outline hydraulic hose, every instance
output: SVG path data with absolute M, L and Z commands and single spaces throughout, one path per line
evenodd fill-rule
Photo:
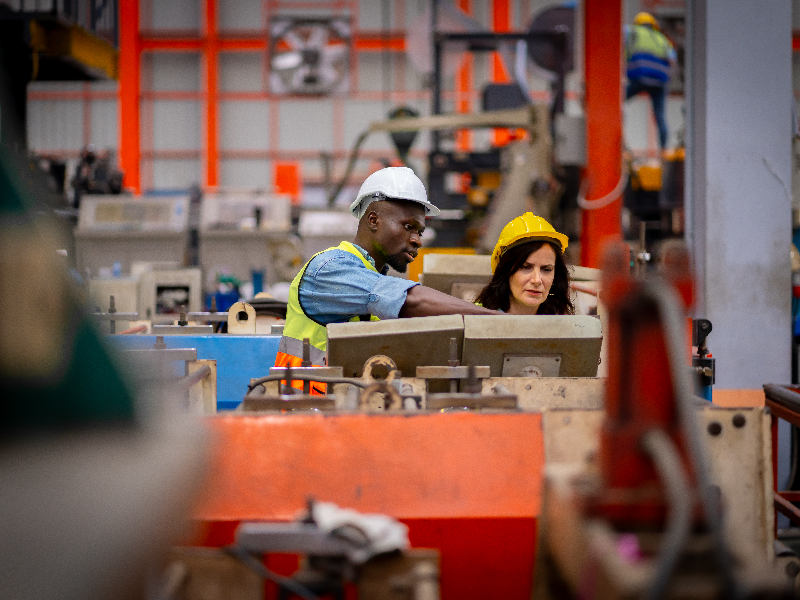
M 647 594 L 647 600 L 659 600 L 665 596 L 667 585 L 677 562 L 689 536 L 691 525 L 691 496 L 689 484 L 684 471 L 681 459 L 671 439 L 661 430 L 655 429 L 645 434 L 642 440 L 643 448 L 651 457 L 665 488 L 669 504 L 669 512 L 666 529 L 661 546 L 657 564 L 657 570 Z
M 655 279 L 643 282 L 643 292 L 655 302 L 661 315 L 668 355 L 670 372 L 678 408 L 681 425 L 693 463 L 705 516 L 713 536 L 724 586 L 723 597 L 736 599 L 732 559 L 727 550 L 716 498 L 710 480 L 708 467 L 705 456 L 705 448 L 701 441 L 699 428 L 696 423 L 692 389 L 688 374 L 683 364 L 685 325 L 676 292 L 662 280 Z

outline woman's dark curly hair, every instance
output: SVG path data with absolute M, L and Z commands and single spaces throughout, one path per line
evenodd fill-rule
M 548 297 L 538 308 L 537 315 L 569 315 L 574 314 L 574 307 L 570 298 L 569 285 L 569 273 L 560 248 L 555 244 L 544 241 L 532 241 L 509 249 L 502 255 L 491 280 L 483 289 L 475 300 L 486 308 L 507 312 L 510 307 L 510 301 L 511 295 L 509 282 L 512 275 L 521 268 L 530 254 L 540 249 L 544 244 L 548 244 L 553 248 L 556 257 L 553 282 Z

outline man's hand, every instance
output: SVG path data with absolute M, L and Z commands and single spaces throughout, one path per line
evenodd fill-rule
M 498 311 L 490 310 L 422 285 L 417 285 L 408 290 L 406 300 L 399 313 L 400 318 L 457 314 L 487 315 L 500 314 Z

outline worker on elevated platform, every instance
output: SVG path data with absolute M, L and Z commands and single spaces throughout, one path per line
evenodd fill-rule
M 303 338 L 310 339 L 312 367 L 326 365 L 327 323 L 453 314 L 496 314 L 496 312 L 423 286 L 413 281 L 386 275 L 389 266 L 402 274 L 417 256 L 425 226 L 425 217 L 439 214 L 438 208 L 428 201 L 424 185 L 411 169 L 406 167 L 387 167 L 372 174 L 364 182 L 349 210 L 360 220 L 353 243 L 345 241 L 312 257 L 291 283 L 286 322 L 275 366 L 301 366 Z M 319 383 L 312 385 L 312 392 L 324 393 Z M 293 387 L 302 387 L 302 382 L 293 382 Z
M 530 212 L 526 212 L 508 223 L 502 230 L 492 255 L 492 279 L 480 293 L 477 300 L 480 305 L 512 314 L 534 315 L 539 314 L 557 315 L 574 314 L 574 307 L 570 298 L 569 285 L 569 272 L 563 257 L 569 241 L 567 236 L 558 232 L 544 219 Z
M 660 149 L 666 148 L 668 134 L 665 113 L 666 94 L 670 79 L 672 63 L 676 60 L 676 53 L 672 44 L 661 32 L 656 19 L 648 12 L 639 12 L 634 19 L 633 25 L 625 28 L 625 36 L 628 84 L 626 92 L 626 100 L 642 92 L 646 92 L 650 96 L 658 129 Z

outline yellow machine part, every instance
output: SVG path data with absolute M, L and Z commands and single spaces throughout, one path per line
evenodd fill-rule
M 668 149 L 664 150 L 662 156 L 665 161 L 672 161 L 672 162 L 685 160 L 685 148 L 679 147 L 680 148 Z
M 473 184 L 467 191 L 467 200 L 470 206 L 481 207 L 488 205 L 491 195 L 499 188 L 501 181 L 501 176 L 500 172 L 492 171 L 487 172 L 482 172 L 478 173 Z
M 478 172 L 476 179 L 476 185 L 484 188 L 495 189 L 499 187 L 501 182 L 501 174 L 497 171 Z
M 649 163 L 641 165 L 636 165 L 632 166 L 632 173 L 631 182 L 634 190 L 649 191 L 660 191 L 662 186 L 662 169 L 660 164 L 654 163 Z
M 419 276 L 422 272 L 423 262 L 425 254 L 452 254 L 473 255 L 476 253 L 474 248 L 467 247 L 455 248 L 424 247 L 419 250 L 417 258 L 408 265 L 408 279 L 414 281 L 419 281 Z
M 118 79 L 118 51 L 108 42 L 77 25 L 68 25 L 32 20 L 30 24 L 31 44 L 34 54 L 34 66 L 39 55 L 62 57 L 79 63 L 102 79 Z

